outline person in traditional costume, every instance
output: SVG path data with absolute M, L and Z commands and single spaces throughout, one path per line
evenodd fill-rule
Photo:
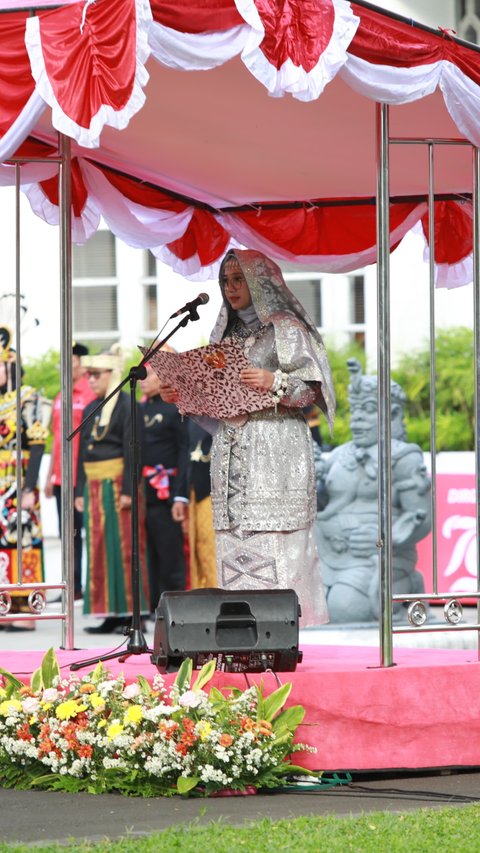
M 44 581 L 43 543 L 40 510 L 38 479 L 41 461 L 45 448 L 51 414 L 51 402 L 42 397 L 32 386 L 20 384 L 19 434 L 17 430 L 17 366 L 15 352 L 11 347 L 12 331 L 8 326 L 0 325 L 0 580 L 6 583 L 18 582 L 19 550 L 17 546 L 18 512 L 21 511 L 21 581 L 24 586 Z M 28 593 L 32 590 L 10 592 L 12 599 L 11 613 L 32 613 L 28 603 Z M 35 621 L 11 621 L 5 628 L 10 631 L 34 630 Z M 20 478 L 21 490 L 20 499 L 17 490 L 17 447 L 20 442 L 21 469 Z
M 190 418 L 188 423 L 189 437 L 189 458 L 187 470 L 187 489 L 189 500 L 186 520 L 189 542 L 189 589 L 205 588 L 213 588 L 217 586 L 217 580 L 211 490 L 211 481 L 210 470 L 212 435 Z
M 99 625 L 84 628 L 87 633 L 121 633 L 128 623 L 132 608 L 131 523 L 131 472 L 130 449 L 131 434 L 130 397 L 122 391 L 115 395 L 92 417 L 88 418 L 100 400 L 105 399 L 121 381 L 123 359 L 119 346 L 115 345 L 107 352 L 82 358 L 92 390 L 97 398 L 85 408 L 81 432 L 75 495 L 75 508 L 84 514 L 86 537 L 87 567 L 83 614 L 104 617 Z M 141 612 L 148 615 L 148 581 L 146 572 L 143 524 L 139 523 L 140 596 Z M 141 422 L 138 418 L 138 436 L 141 440 Z M 143 515 L 139 501 L 139 519 Z
M 219 421 L 210 425 L 213 432 L 211 471 L 218 585 L 228 590 L 294 588 L 300 600 L 303 626 L 322 625 L 328 618 L 315 540 L 316 492 L 311 434 L 302 409 L 315 403 L 324 412 L 331 428 L 334 415 L 335 399 L 329 364 L 322 340 L 315 326 L 286 285 L 279 266 L 259 251 L 234 249 L 228 253 L 221 264 L 220 281 L 223 303 L 210 339 L 211 343 L 218 343 L 229 337 L 244 341 L 244 351 L 251 365 L 240 372 L 241 382 L 266 394 L 263 410 Z M 173 403 L 178 397 L 176 390 L 165 384 L 161 395 Z
M 183 532 L 181 524 L 185 507 L 188 503 L 185 480 L 178 477 L 178 472 L 186 470 L 188 455 L 188 426 L 174 405 L 165 402 L 159 394 L 160 380 L 151 366 L 146 365 L 146 377 L 139 383 L 145 398 L 139 405 L 143 419 L 142 468 L 146 513 L 147 559 L 150 593 L 150 613 L 155 614 L 161 594 L 166 591 L 185 591 L 187 572 Z
M 45 483 L 44 492 L 47 498 L 55 497 L 57 508 L 59 530 L 61 535 L 61 495 L 62 473 L 61 426 L 62 414 L 62 398 L 60 392 L 54 399 L 51 428 L 53 435 L 53 442 L 50 460 L 50 464 Z M 80 425 L 86 405 L 96 399 L 86 375 L 86 369 L 81 362 L 81 358 L 88 355 L 89 351 L 87 346 L 75 341 L 72 348 L 72 427 L 73 431 Z M 74 563 L 74 599 L 79 600 L 83 598 L 82 584 L 83 514 L 74 509 L 73 525 L 74 529 L 73 541 Z M 73 477 L 75 486 L 80 435 L 78 433 L 73 440 Z

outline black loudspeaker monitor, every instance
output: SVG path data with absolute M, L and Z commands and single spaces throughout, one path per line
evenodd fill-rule
M 214 588 L 177 592 L 163 592 L 157 607 L 152 662 L 163 672 L 177 670 L 184 658 L 192 658 L 194 669 L 198 669 L 211 660 L 216 660 L 216 670 L 228 672 L 260 672 L 270 669 L 277 672 L 294 671 L 298 662 L 302 661 L 302 652 L 298 649 L 300 605 L 295 590 L 250 590 L 229 591 Z

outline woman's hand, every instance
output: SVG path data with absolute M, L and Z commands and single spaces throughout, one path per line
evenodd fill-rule
M 132 499 L 130 495 L 122 494 L 121 493 L 119 500 L 119 509 L 122 510 L 130 510 L 132 503 Z
M 21 501 L 21 508 L 23 509 L 32 511 L 35 506 L 35 492 L 26 490 L 22 492 Z
M 83 513 L 84 511 L 84 498 L 83 496 L 79 496 L 74 499 L 74 507 L 78 512 Z
M 249 367 L 244 369 L 240 373 L 240 379 L 242 383 L 258 390 L 266 392 L 270 390 L 274 381 L 274 375 L 271 371 L 261 368 Z
M 160 395 L 165 402 L 171 403 L 175 403 L 179 400 L 179 395 L 178 391 L 174 387 L 167 384 L 160 383 Z

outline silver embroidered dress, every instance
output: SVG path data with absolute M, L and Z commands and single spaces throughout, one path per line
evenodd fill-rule
M 219 423 L 212 445 L 212 499 L 216 537 L 218 584 L 224 589 L 295 589 L 302 607 L 301 626 L 318 625 L 328 620 L 313 527 L 316 511 L 315 481 L 311 435 L 301 408 L 316 402 L 332 424 L 335 403 L 328 360 L 320 336 L 301 306 L 287 288 L 277 265 L 261 253 L 249 250 L 234 250 L 249 287 L 253 308 L 235 313 L 225 299 L 210 340 L 215 344 L 227 336 L 244 338 L 246 355 L 253 365 L 274 372 L 281 369 L 284 379 L 284 394 L 278 406 L 271 394 L 266 393 L 266 409 Z

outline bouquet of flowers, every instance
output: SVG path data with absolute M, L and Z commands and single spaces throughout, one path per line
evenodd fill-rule
M 135 682 L 127 684 L 122 673 L 116 678 L 100 664 L 89 674 L 62 678 L 54 650 L 50 649 L 27 686 L 0 668 L 0 783 L 5 787 L 54 789 L 66 791 L 111 792 L 148 796 L 179 794 L 205 796 L 224 791 L 241 792 L 283 786 L 292 775 L 315 774 L 291 763 L 288 757 L 298 750 L 316 751 L 310 747 L 293 742 L 296 729 L 305 716 L 302 706 L 283 708 L 292 687 L 289 682 L 265 697 L 262 687 L 253 686 L 244 691 L 232 688 L 223 691 L 211 686 L 208 694 L 204 689 L 215 672 L 215 661 L 210 662 L 200 669 L 192 686 L 192 660 L 183 661 L 172 686 L 167 690 L 162 676 L 156 673 L 151 684 L 140 675 Z

